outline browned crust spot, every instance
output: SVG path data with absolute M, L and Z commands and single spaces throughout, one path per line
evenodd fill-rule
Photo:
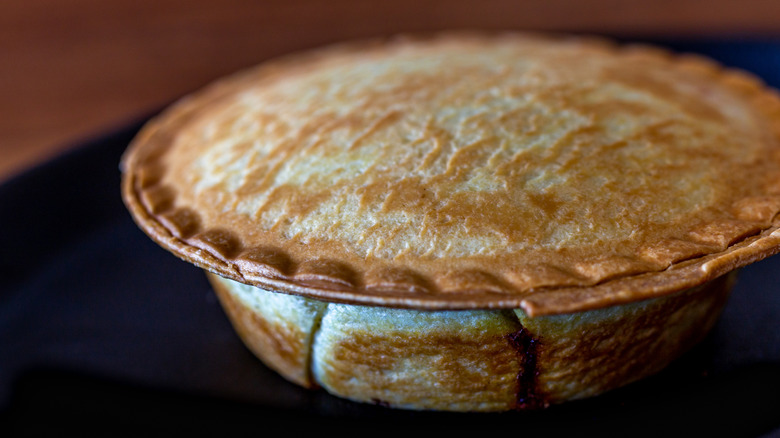
M 352 398 L 356 380 L 361 393 L 376 394 L 392 392 L 395 397 L 403 396 L 403 404 L 409 406 L 456 405 L 462 403 L 473 403 L 474 394 L 484 394 L 486 398 L 479 401 L 483 403 L 511 405 L 511 400 L 503 400 L 505 394 L 517 393 L 518 400 L 523 396 L 526 404 L 517 404 L 518 409 L 530 408 L 530 398 L 525 396 L 525 388 L 514 384 L 524 385 L 529 383 L 523 378 L 512 379 L 513 372 L 523 360 L 522 355 L 511 348 L 509 339 L 505 336 L 506 342 L 494 342 L 500 335 L 489 338 L 465 340 L 458 336 L 437 333 L 426 335 L 424 343 L 417 338 L 394 337 L 373 335 L 368 332 L 360 334 L 354 334 L 341 340 L 331 354 L 335 359 L 331 366 L 326 387 L 337 394 Z M 423 387 L 411 377 L 388 380 L 384 375 L 384 370 L 392 368 L 394 360 L 411 357 L 435 361 L 431 364 L 435 371 L 435 376 L 429 376 L 429 383 L 435 381 L 435 387 Z M 470 370 L 470 364 L 479 364 L 483 366 L 478 370 Z M 388 407 L 395 404 L 382 399 Z M 520 373 L 526 376 L 534 373 Z M 537 407 L 543 403 L 538 400 Z
M 289 380 L 304 387 L 313 388 L 317 386 L 311 376 L 310 367 L 310 353 L 307 346 L 300 341 L 302 335 L 290 326 L 270 323 L 267 319 L 260 317 L 253 311 L 235 299 L 230 291 L 216 279 L 209 276 L 209 280 L 216 292 L 218 298 L 237 333 L 247 347 L 257 356 L 263 358 L 264 363 Z
M 538 378 L 540 371 L 537 365 L 537 360 L 540 353 L 541 345 L 541 341 L 537 339 L 523 327 L 514 333 L 507 334 L 508 343 L 516 350 L 520 364 L 520 369 L 517 378 L 517 403 L 515 409 L 520 410 L 535 410 L 548 407 L 549 404 L 540 392 L 538 385 Z

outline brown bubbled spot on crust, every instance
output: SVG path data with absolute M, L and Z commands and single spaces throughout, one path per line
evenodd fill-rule
M 371 400 L 373 404 L 379 406 L 387 408 L 393 407 L 389 403 L 380 399 L 376 398 L 372 398 Z
M 539 374 L 539 370 L 537 366 L 537 360 L 540 344 L 539 340 L 533 337 L 525 328 L 521 329 L 506 336 L 510 345 L 514 348 L 517 353 L 520 364 L 520 369 L 517 378 L 518 389 L 517 390 L 517 403 L 515 409 L 520 410 L 541 409 L 548 405 L 538 392 L 537 378 Z

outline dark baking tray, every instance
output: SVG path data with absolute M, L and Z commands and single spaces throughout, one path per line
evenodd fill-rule
M 118 163 L 121 154 L 144 120 L 79 145 L 70 152 L 0 185 L 0 405 L 3 435 L 104 431 L 110 435 L 143 434 L 149 431 L 201 435 L 282 430 L 288 433 L 356 430 L 368 433 L 426 430 L 445 431 L 560 435 L 645 436 L 775 436 L 780 430 L 780 255 L 745 268 L 722 318 L 708 338 L 661 374 L 593 399 L 573 402 L 543 411 L 494 414 L 462 414 L 403 411 L 353 403 L 290 384 L 260 364 L 236 337 L 201 271 L 160 249 L 135 226 L 120 201 Z M 747 68 L 777 88 L 780 84 L 780 42 L 728 41 L 659 42 L 674 49 L 707 54 L 728 65 Z M 110 433 L 101 425 L 112 424 Z

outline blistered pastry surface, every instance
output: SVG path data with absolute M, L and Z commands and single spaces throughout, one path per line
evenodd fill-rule
M 620 47 L 588 41 L 515 36 L 482 37 L 461 35 L 333 48 L 282 60 L 233 76 L 177 104 L 142 131 L 126 161 L 126 179 L 135 178 L 125 197 L 135 199 L 140 223 L 168 248 L 199 264 L 249 283 L 270 284 L 292 292 L 325 297 L 332 289 L 337 300 L 382 303 L 388 296 L 417 307 L 517 306 L 521 299 L 544 301 L 539 290 L 592 286 L 610 280 L 663 271 L 681 261 L 729 252 L 733 246 L 760 235 L 762 254 L 776 252 L 773 220 L 780 207 L 780 146 L 778 142 L 780 99 L 746 74 L 727 71 L 702 59 L 672 56 L 661 51 Z M 588 299 L 600 306 L 613 298 L 607 288 Z

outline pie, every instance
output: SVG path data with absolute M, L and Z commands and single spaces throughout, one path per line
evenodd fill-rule
M 706 336 L 724 306 L 738 268 L 780 252 L 780 95 L 748 73 L 727 68 L 705 58 L 642 45 L 624 45 L 589 37 L 516 33 L 445 32 L 344 43 L 281 57 L 226 77 L 180 100 L 145 125 L 122 158 L 122 196 L 136 223 L 156 242 L 179 257 L 206 270 L 224 309 L 247 346 L 269 366 L 294 383 L 357 401 L 402 408 L 462 411 L 533 409 L 602 393 L 655 373 Z

